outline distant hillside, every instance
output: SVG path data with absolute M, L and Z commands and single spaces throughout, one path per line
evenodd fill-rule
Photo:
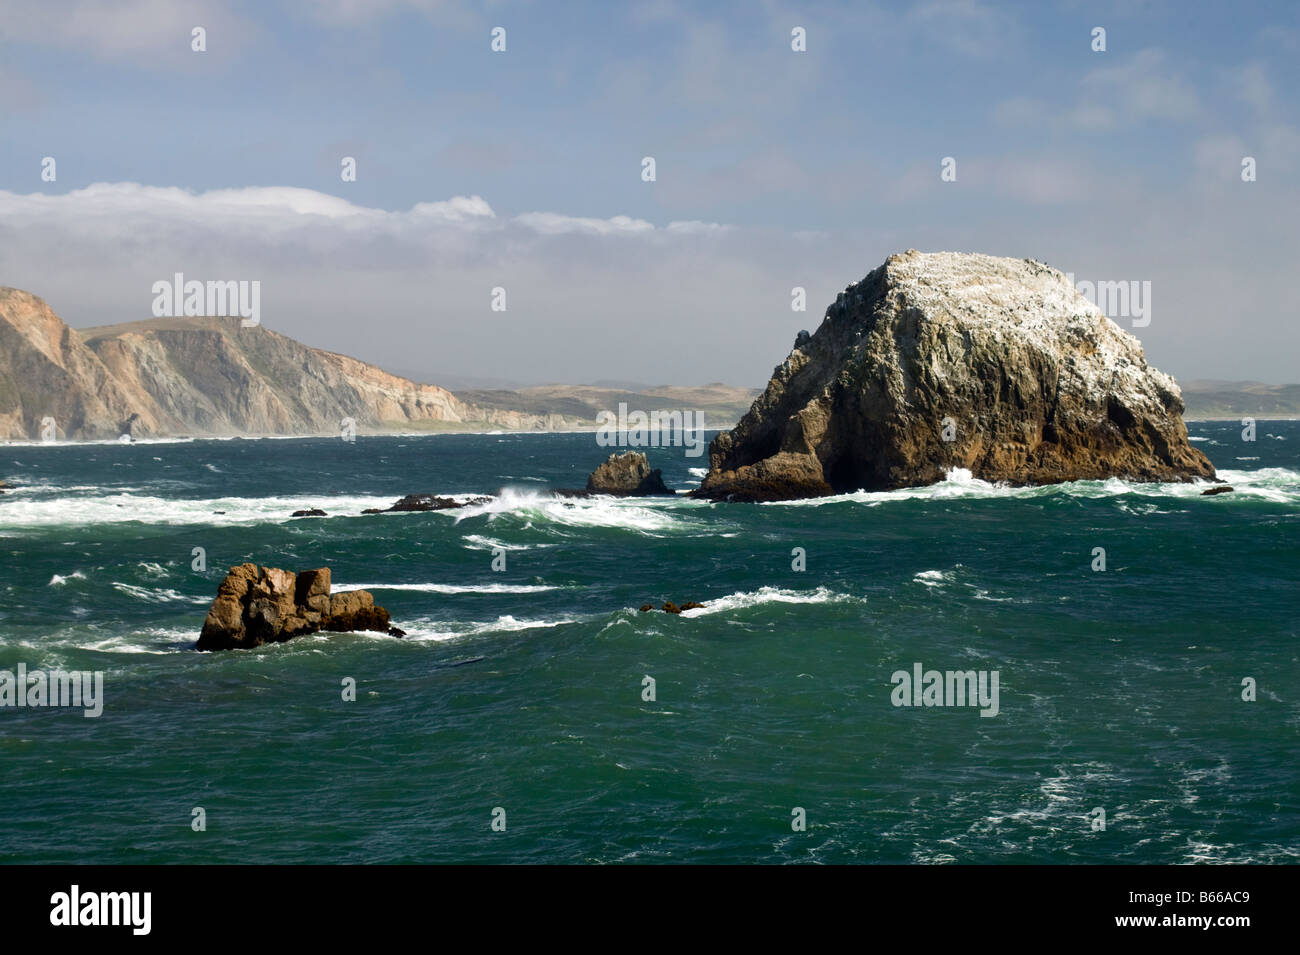
M 760 393 L 758 389 L 737 387 L 714 383 L 696 387 L 668 386 L 645 386 L 635 391 L 595 385 L 575 385 L 553 384 L 509 390 L 460 390 L 455 393 L 461 400 L 482 408 L 511 408 L 535 414 L 557 414 L 569 419 L 580 419 L 594 427 L 597 416 L 603 410 L 617 414 L 619 403 L 626 404 L 628 411 L 691 410 L 702 414 L 706 430 L 729 429 L 746 413 Z
M 523 412 L 501 405 L 478 409 L 436 385 L 417 384 L 346 356 L 313 348 L 260 326 L 242 327 L 238 318 L 168 318 L 74 331 L 39 298 L 18 289 L 0 288 L 0 439 L 38 438 L 45 419 L 53 419 L 58 439 L 114 438 L 125 432 L 135 436 L 339 434 L 341 420 L 353 417 L 359 430 L 560 430 L 573 426 L 560 416 Z
M 1183 418 L 1192 419 L 1256 417 L 1265 418 L 1281 418 L 1300 417 L 1300 384 L 1274 385 L 1245 381 L 1191 380 L 1181 385 L 1186 407 Z

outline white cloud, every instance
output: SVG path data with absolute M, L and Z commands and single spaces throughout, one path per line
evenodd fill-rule
M 1237 97 L 1258 112 L 1267 113 L 1272 109 L 1274 94 L 1273 88 L 1262 65 L 1258 63 L 1249 63 L 1229 73 L 1231 84 Z
M 1053 131 L 1103 131 L 1155 121 L 1181 122 L 1195 119 L 1200 114 L 1200 102 L 1194 86 L 1180 73 L 1170 67 L 1166 56 L 1160 50 L 1144 49 L 1126 61 L 1092 69 L 1081 78 L 1078 94 L 1073 103 L 1051 103 L 1043 98 L 1026 96 L 1013 97 L 997 103 L 993 109 L 993 120 L 1004 125 L 1035 127 Z
M 1142 49 L 1126 62 L 1098 67 L 1088 72 L 1081 81 L 1082 93 L 1080 106 L 1107 109 L 1130 122 L 1150 120 L 1180 121 L 1194 117 L 1199 110 L 1199 101 L 1194 87 L 1185 77 L 1170 66 L 1167 56 L 1159 49 Z
M 807 317 L 788 312 L 790 285 L 808 286 L 813 310 L 846 282 L 860 277 L 873 265 L 825 236 L 802 238 L 695 220 L 673 220 L 664 225 L 624 215 L 602 218 L 541 211 L 503 216 L 480 196 L 456 197 L 391 212 L 306 189 L 262 186 L 199 192 L 129 183 L 101 183 L 63 194 L 0 192 L 0 281 L 41 295 L 74 327 L 149 318 L 152 283 L 178 272 L 199 279 L 256 279 L 262 283 L 263 321 L 268 327 L 303 341 L 403 370 L 465 372 L 494 377 L 576 380 L 621 376 L 684 383 L 724 380 L 762 383 Z M 488 293 L 498 285 L 508 289 L 508 312 L 491 312 Z M 734 322 L 743 318 L 747 331 L 742 346 L 734 347 Z M 653 327 L 661 345 L 647 347 L 644 330 Z M 724 318 L 702 325 L 704 315 Z
M 973 0 L 926 0 L 909 8 L 905 18 L 908 27 L 918 35 L 956 51 L 974 57 L 987 57 L 995 55 L 1005 47 L 1007 38 L 1017 32 L 1013 19 L 996 7 Z
M 122 61 L 145 67 L 186 62 L 196 65 L 226 59 L 248 45 L 258 32 L 250 21 L 231 10 L 227 4 L 184 0 L 0 0 L 0 19 L 9 38 L 38 47 L 54 47 L 81 51 L 103 60 Z M 191 30 L 202 26 L 208 33 L 208 52 L 198 55 L 191 50 Z
M 635 219 L 620 215 L 607 219 L 572 217 L 550 212 L 536 212 L 522 214 L 516 217 L 515 221 L 539 233 L 546 235 L 557 235 L 576 232 L 599 235 L 630 234 L 649 232 L 654 230 L 654 226 L 645 220 Z

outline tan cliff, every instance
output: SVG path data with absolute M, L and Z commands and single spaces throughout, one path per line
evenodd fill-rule
M 305 345 L 261 326 L 242 327 L 239 318 L 168 318 L 79 330 L 71 329 L 38 297 L 17 289 L 0 287 L 0 439 L 36 439 L 51 424 L 58 439 L 106 439 L 129 433 L 134 437 L 339 434 L 342 420 L 352 417 L 358 430 L 561 430 L 573 424 L 560 415 L 481 407 L 464 402 L 442 387 L 412 382 L 355 359 Z

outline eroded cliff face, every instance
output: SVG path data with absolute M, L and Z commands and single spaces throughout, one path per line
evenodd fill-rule
M 1137 339 L 1120 329 L 1068 283 L 1063 273 L 1033 261 L 954 253 L 924 254 L 912 250 L 894 257 L 840 294 L 814 335 L 802 334 L 764 392 L 734 430 L 717 436 L 710 447 L 710 469 L 696 495 L 717 499 L 773 500 L 936 483 L 952 468 L 965 468 L 983 480 L 1027 484 L 1114 477 L 1145 481 L 1182 481 L 1215 476 L 1211 462 L 1188 443 L 1181 394 L 1173 379 L 1148 365 Z
M 352 358 L 310 347 L 261 326 L 242 327 L 238 318 L 162 319 L 79 331 L 69 328 L 40 298 L 16 289 L 0 289 L 0 439 L 41 438 L 41 421 L 53 418 L 58 438 L 84 439 L 185 435 L 276 435 L 339 434 L 341 420 L 352 417 L 359 429 L 398 430 L 409 428 L 544 430 L 566 427 L 564 418 L 468 405 L 443 388 L 412 382 Z
M 116 438 L 135 414 L 144 430 L 158 427 L 152 403 L 140 401 L 128 385 L 120 384 L 74 330 L 65 325 L 41 299 L 17 289 L 0 288 L 0 438 L 41 438 L 43 421 L 49 420 L 55 437 Z

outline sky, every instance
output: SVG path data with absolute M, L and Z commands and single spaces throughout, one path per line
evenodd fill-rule
M 1034 258 L 1088 281 L 1150 282 L 1149 322 L 1111 316 L 1141 339 L 1150 362 L 1179 378 L 1300 382 L 1300 101 L 1300 3 L 1189 3 L 1176 0 L 847 2 L 498 2 L 355 0 L 225 3 L 185 0 L 0 0 L 0 282 L 39 294 L 74 328 L 149 318 L 159 279 L 260 281 L 262 325 L 303 341 L 433 382 L 732 384 L 762 387 L 801 329 L 815 329 L 836 293 L 900 250 L 961 251 Z M 792 311 L 793 288 L 806 288 L 807 312 Z M 355 181 L 343 180 L 344 158 L 355 160 Z

